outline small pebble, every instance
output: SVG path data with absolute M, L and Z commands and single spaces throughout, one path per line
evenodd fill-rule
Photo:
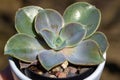
M 78 74 L 73 73 L 69 73 L 68 72 L 67 77 L 71 77 L 76 75 Z
M 58 76 L 58 78 L 66 78 L 67 76 L 65 72 L 60 72 Z
M 49 76 L 51 75 L 47 72 L 43 74 L 45 75 L 44 76 L 50 77 Z
M 60 73 L 60 71 L 59 71 L 54 74 L 58 77 Z
M 68 67 L 69 71 L 69 73 L 76 73 L 77 72 L 77 68 L 73 67 Z
M 55 75 L 51 75 L 48 77 L 55 78 L 57 77 Z
M 61 66 L 57 67 L 53 69 L 52 68 L 52 72 L 56 72 L 61 71 L 62 73 L 63 69 L 60 67 Z
M 66 61 L 61 65 L 63 69 L 67 68 L 68 64 L 68 61 Z
M 43 73 L 44 72 L 41 71 L 37 72 L 37 74 L 42 75 Z
M 66 68 L 65 70 L 64 68 L 64 72 L 67 74 L 68 74 L 70 69 Z
M 81 68 L 79 72 L 79 74 L 82 74 L 89 70 L 91 68 Z

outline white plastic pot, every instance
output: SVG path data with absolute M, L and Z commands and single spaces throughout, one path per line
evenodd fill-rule
M 22 73 L 17 67 L 15 63 L 11 57 L 9 60 L 9 65 L 10 63 L 11 70 L 14 80 L 33 80 L 31 79 Z M 101 76 L 103 69 L 104 69 L 105 61 L 101 63 L 101 65 L 100 63 L 96 69 L 91 75 L 84 79 L 85 80 L 99 80 Z M 106 60 L 106 53 L 103 55 Z

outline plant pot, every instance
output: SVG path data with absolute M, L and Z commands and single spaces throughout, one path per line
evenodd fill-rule
M 23 74 L 23 72 L 19 70 L 19 67 L 18 62 L 15 61 L 14 58 L 10 57 L 9 59 L 9 63 L 11 68 L 11 70 L 14 80 L 32 80 L 30 78 Z M 94 70 L 93 72 L 93 69 L 89 71 L 88 71 L 88 75 L 90 72 L 90 75 L 88 76 L 87 75 L 86 73 L 85 77 L 86 75 L 87 77 L 85 78 L 84 78 L 84 74 L 83 77 L 84 79 L 84 80 L 94 80 L 99 80 L 103 70 L 105 63 L 105 61 L 103 62 L 97 66 Z M 49 80 L 83 80 L 79 77 L 82 77 L 78 75 L 78 76 L 68 78 L 64 79 L 63 77 L 63 79 L 51 78 L 46 77 L 42 76 L 41 79 L 39 77 L 39 80 L 46 80 L 46 79 Z M 106 53 L 103 54 L 105 55 L 103 55 L 106 60 Z M 28 74 L 28 76 L 31 76 L 31 74 Z M 91 72 L 92 70 L 92 74 Z M 34 74 L 33 75 L 34 77 Z

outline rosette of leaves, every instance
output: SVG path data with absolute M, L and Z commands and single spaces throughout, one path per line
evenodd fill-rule
M 6 55 L 9 55 L 18 59 L 25 62 L 33 62 L 37 59 L 38 59 L 41 65 L 48 71 L 54 67 L 61 64 L 66 61 L 75 65 L 97 65 L 104 61 L 103 55 L 106 51 L 108 47 L 108 43 L 106 38 L 104 34 L 101 32 L 96 32 L 100 23 L 101 19 L 101 14 L 99 10 L 96 7 L 84 2 L 78 2 L 69 6 L 65 11 L 62 18 L 60 12 L 59 14 L 56 10 L 50 9 L 45 9 L 35 6 L 29 6 L 19 9 L 16 14 L 15 21 L 15 27 L 18 33 L 14 35 L 14 36 L 10 38 L 5 46 L 5 50 L 4 51 Z

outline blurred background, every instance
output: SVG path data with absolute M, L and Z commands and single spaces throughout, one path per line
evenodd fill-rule
M 0 71 L 1 71 L 8 65 L 7 56 L 4 55 L 4 48 L 5 44 L 10 37 L 16 33 L 16 31 L 14 27 L 14 21 L 15 13 L 18 9 L 19 8 L 25 6 L 31 5 L 35 5 L 40 6 L 44 8 L 51 8 L 55 9 L 61 13 L 62 15 L 67 6 L 68 6 L 73 3 L 80 1 L 83 1 L 88 2 L 94 5 L 101 10 L 102 16 L 101 24 L 100 25 L 99 30 L 105 33 L 109 41 L 110 45 L 110 46 L 107 52 L 107 61 L 102 75 L 101 80 L 120 80 L 120 0 L 0 0 Z

